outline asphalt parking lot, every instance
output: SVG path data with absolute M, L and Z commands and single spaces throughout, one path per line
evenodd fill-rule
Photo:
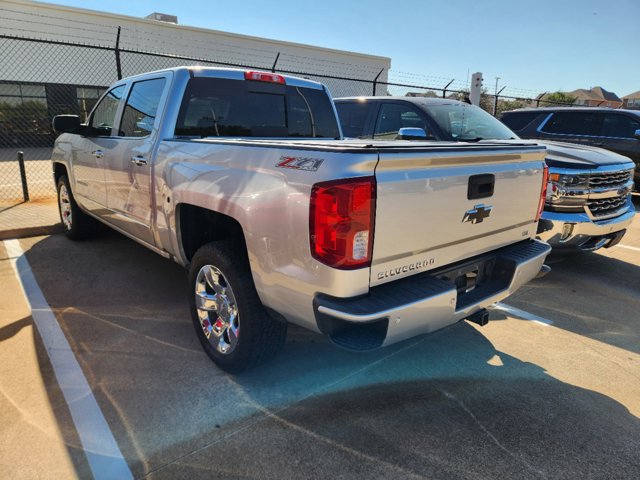
M 188 316 L 184 270 L 118 234 L 110 231 L 91 241 L 74 243 L 59 235 L 19 240 L 19 245 L 73 353 L 130 472 L 137 478 L 173 479 L 182 478 L 366 478 L 640 478 L 640 214 L 620 246 L 591 254 L 550 257 L 553 273 L 532 282 L 505 302 L 513 308 L 494 309 L 488 326 L 481 328 L 467 322 L 369 354 L 354 354 L 334 347 L 319 335 L 291 326 L 285 349 L 273 362 L 236 377 L 217 370 L 201 349 Z M 75 426 L 68 400 L 62 393 L 49 357 L 61 346 L 44 344 L 21 290 L 6 244 L 0 244 L 0 478 L 91 478 L 90 457 Z

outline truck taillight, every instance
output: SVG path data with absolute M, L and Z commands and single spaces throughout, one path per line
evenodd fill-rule
M 376 184 L 375 177 L 358 178 L 320 183 L 313 185 L 310 202 L 310 243 L 312 256 L 320 262 L 338 269 L 355 269 L 369 266 L 371 262 L 376 194 Z
M 535 221 L 539 221 L 540 218 L 543 211 L 546 199 L 546 195 L 549 177 L 549 170 L 547 165 L 545 163 L 543 170 L 543 175 L 541 193 L 541 197 L 540 195 L 538 210 Z
M 285 78 L 281 75 L 276 74 L 267 72 L 253 71 L 245 71 L 245 80 L 250 80 L 266 82 L 272 83 L 285 84 Z

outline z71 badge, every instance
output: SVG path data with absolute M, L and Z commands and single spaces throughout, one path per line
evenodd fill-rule
M 317 171 L 323 162 L 325 160 L 320 159 L 301 157 L 292 157 L 282 156 L 279 163 L 276 164 L 276 167 L 283 168 L 287 168 L 299 170 L 310 171 Z

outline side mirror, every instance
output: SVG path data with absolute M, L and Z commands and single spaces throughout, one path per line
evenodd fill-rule
M 427 135 L 424 129 L 422 128 L 408 127 L 400 128 L 400 129 L 396 137 L 397 140 L 415 140 L 426 139 Z
M 634 132 L 634 137 L 638 139 L 640 139 L 640 129 L 639 129 Z
M 52 125 L 53 130 L 57 133 L 81 133 L 79 132 L 81 124 L 78 115 L 58 115 L 53 118 Z

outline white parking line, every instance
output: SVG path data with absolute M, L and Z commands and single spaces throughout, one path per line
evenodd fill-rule
M 18 240 L 4 240 L 5 247 L 32 313 L 32 317 L 50 359 L 57 381 L 66 401 L 92 473 L 95 479 L 132 479 L 133 476 L 97 403 L 90 387 L 74 355 L 68 342 L 38 285 Z
M 492 306 L 493 309 L 503 311 L 515 317 L 534 322 L 540 324 L 544 326 L 551 326 L 554 322 L 548 319 L 538 316 L 517 308 L 509 305 L 499 302 Z
M 619 244 L 616 246 L 623 248 L 631 250 L 638 251 L 640 252 L 640 248 L 626 245 Z

